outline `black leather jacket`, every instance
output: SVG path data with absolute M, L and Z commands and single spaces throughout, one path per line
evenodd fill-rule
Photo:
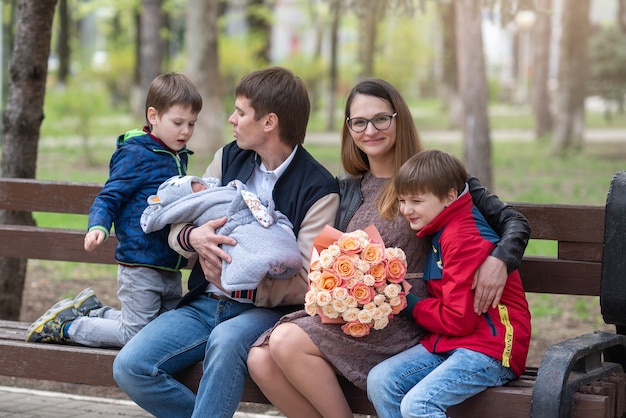
M 509 274 L 519 266 L 530 236 L 530 226 L 526 218 L 513 207 L 502 201 L 495 195 L 489 192 L 479 181 L 476 177 L 469 176 L 467 180 L 474 204 L 485 217 L 488 223 L 501 238 L 491 254 L 505 262 Z M 348 223 L 363 201 L 361 190 L 361 177 L 357 177 L 345 175 L 338 178 L 339 183 L 340 203 L 335 222 L 335 227 L 342 231 L 346 231 Z

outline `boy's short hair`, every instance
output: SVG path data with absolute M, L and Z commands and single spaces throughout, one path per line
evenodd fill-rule
M 186 106 L 190 106 L 192 113 L 197 114 L 201 111 L 203 102 L 200 94 L 197 88 L 194 84 L 188 77 L 181 73 L 172 72 L 158 75 L 151 83 L 147 94 L 145 108 L 147 118 L 147 111 L 149 107 L 153 107 L 159 115 L 168 111 L 171 107 L 177 104 Z
M 438 150 L 424 150 L 411 157 L 400 169 L 394 179 L 394 188 L 396 195 L 411 195 L 421 193 L 430 193 L 440 198 L 444 198 L 451 189 L 456 189 L 459 195 L 463 192 L 467 178 L 467 173 L 464 164 L 456 157 L 446 152 Z
M 284 68 L 275 66 L 253 72 L 243 77 L 236 86 L 235 93 L 236 97 L 243 97 L 248 99 L 250 106 L 255 110 L 255 121 L 270 113 L 277 114 L 279 122 L 279 134 L 282 141 L 294 147 L 304 142 L 305 135 L 310 113 L 310 103 L 308 93 L 304 82 L 289 70 Z

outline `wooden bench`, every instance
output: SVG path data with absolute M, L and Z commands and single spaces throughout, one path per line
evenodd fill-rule
M 520 269 L 526 291 L 539 293 L 599 296 L 602 314 L 606 323 L 615 325 L 616 332 L 597 332 L 580 336 L 551 346 L 544 355 L 539 368 L 529 368 L 521 378 L 503 387 L 489 389 L 448 411 L 450 417 L 620 417 L 626 412 L 626 277 L 626 172 L 617 172 L 611 183 L 606 206 L 556 205 L 518 203 L 513 205 L 531 222 L 532 239 L 557 241 L 559 254 L 555 257 L 537 257 L 525 256 Z M 112 376 L 112 363 L 118 350 L 89 348 L 71 345 L 37 344 L 23 342 L 28 323 L 0 320 L 0 375 L 100 386 L 116 386 Z M 89 254 L 83 251 L 84 231 L 16 225 L 0 225 L 0 257 L 69 261 L 112 264 L 115 238 L 110 239 L 103 248 Z M 102 184 L 44 181 L 25 179 L 0 179 L 0 210 L 28 211 L 85 214 Z M 376 414 L 363 391 L 344 381 L 341 385 L 355 414 Z M 177 378 L 195 392 L 202 372 L 199 364 L 180 373 Z M 242 402 L 269 403 L 252 381 L 248 378 Z

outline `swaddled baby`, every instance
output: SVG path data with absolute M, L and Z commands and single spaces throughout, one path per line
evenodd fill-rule
M 162 183 L 156 194 L 148 198 L 148 205 L 141 217 L 141 228 L 147 233 L 159 230 L 170 224 L 181 223 L 190 223 L 199 226 L 210 220 L 227 216 L 227 222 L 215 232 L 238 240 L 235 246 L 223 244 L 221 248 L 233 258 L 231 264 L 223 261 L 221 282 L 224 289 L 229 291 L 255 289 L 265 276 L 275 279 L 286 279 L 295 276 L 302 267 L 302 259 L 293 230 L 293 226 L 286 216 L 274 209 L 274 201 L 261 202 L 255 194 L 247 190 L 245 184 L 236 179 L 224 186 L 220 185 L 219 179 L 190 176 L 175 176 Z

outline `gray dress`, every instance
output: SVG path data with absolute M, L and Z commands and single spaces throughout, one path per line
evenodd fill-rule
M 384 360 L 417 344 L 424 332 L 416 323 L 401 316 L 394 316 L 387 327 L 381 330 L 371 330 L 369 335 L 357 338 L 344 334 L 339 324 L 322 324 L 318 315 L 310 316 L 302 310 L 284 316 L 278 323 L 293 322 L 304 330 L 338 372 L 358 387 L 365 389 L 367 375 L 372 367 Z M 372 224 L 376 226 L 387 247 L 400 247 L 406 252 L 409 273 L 422 272 L 428 248 L 428 243 L 416 237 L 416 233 L 412 231 L 404 218 L 400 217 L 394 221 L 381 219 L 376 209 L 376 200 L 387 179 L 380 179 L 366 173 L 361 184 L 364 201 L 350 221 L 348 231 L 364 228 Z M 426 296 L 426 286 L 422 279 L 408 279 L 412 287 L 411 292 L 422 296 Z M 255 342 L 254 346 L 265 345 L 272 330 L 268 330 Z

